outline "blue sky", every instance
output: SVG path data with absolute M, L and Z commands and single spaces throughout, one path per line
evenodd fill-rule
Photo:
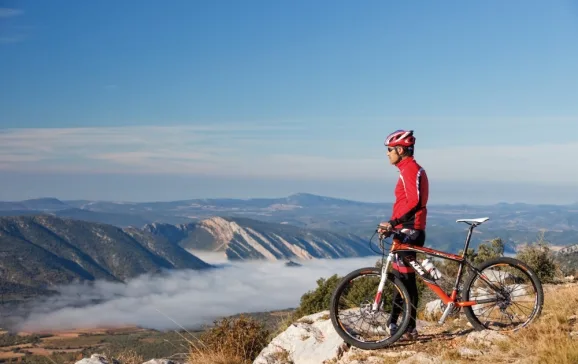
M 569 203 L 578 201 L 578 172 L 573 167 L 578 151 L 578 3 L 571 1 L 396 2 L 390 1 L 172 1 L 166 4 L 150 1 L 29 1 L 0 1 L 0 200 L 14 200 L 44 196 L 141 201 L 205 197 L 278 197 L 301 191 L 369 201 L 391 201 L 398 171 L 387 164 L 383 140 L 388 133 L 399 128 L 415 129 L 418 142 L 416 157 L 430 175 L 432 203 L 477 203 L 512 202 Z

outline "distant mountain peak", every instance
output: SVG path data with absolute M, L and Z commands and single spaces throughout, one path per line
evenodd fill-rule
M 307 206 L 313 204 L 358 204 L 359 202 L 354 201 L 341 198 L 332 197 L 317 195 L 309 193 L 296 193 L 289 196 L 285 199 L 288 203 L 303 205 Z
M 309 193 L 303 192 L 299 192 L 290 195 L 287 197 L 298 197 L 309 196 L 313 196 L 317 197 L 317 195 Z
M 294 193 L 287 197 L 290 198 L 306 198 L 325 199 L 336 199 L 336 198 L 325 196 L 313 194 L 311 193 L 300 192 L 298 193 Z
M 38 198 L 25 200 L 19 203 L 24 206 L 30 210 L 59 210 L 66 209 L 70 207 L 69 205 L 56 198 L 50 197 L 46 197 L 42 198 Z
M 21 202 L 26 203 L 40 203 L 38 202 L 45 203 L 53 203 L 57 204 L 66 205 L 66 204 L 57 198 L 53 197 L 40 197 L 42 198 L 37 198 L 29 199 L 21 201 Z

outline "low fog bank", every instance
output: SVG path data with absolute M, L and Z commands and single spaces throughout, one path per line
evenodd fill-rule
M 379 257 L 373 257 L 300 262 L 301 267 L 287 267 L 284 262 L 220 262 L 222 268 L 199 271 L 191 270 L 170 271 L 160 276 L 143 275 L 124 284 L 100 281 L 89 284 L 74 284 L 58 288 L 59 294 L 52 297 L 45 297 L 32 302 L 22 309 L 24 313 L 11 313 L 12 329 L 22 331 L 61 330 L 66 329 L 126 325 L 133 325 L 161 330 L 183 327 L 193 329 L 212 322 L 216 318 L 244 312 L 256 312 L 298 307 L 302 294 L 316 287 L 317 279 L 335 274 L 344 275 L 355 269 L 374 265 Z

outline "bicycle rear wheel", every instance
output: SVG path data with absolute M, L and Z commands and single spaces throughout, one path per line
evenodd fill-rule
M 372 305 L 375 299 L 381 276 L 381 270 L 374 267 L 357 269 L 345 276 L 337 286 L 331 299 L 330 308 L 330 315 L 333 326 L 342 339 L 349 344 L 365 350 L 372 350 L 386 347 L 398 340 L 406 330 L 410 320 L 410 303 L 408 291 L 401 281 L 392 274 L 388 274 L 386 282 L 382 293 L 379 307 L 377 311 L 372 311 Z M 388 324 L 393 307 L 397 307 L 398 317 L 392 322 L 398 327 L 394 334 L 390 332 Z M 396 291 L 398 299 L 393 302 Z
M 464 286 L 464 301 L 492 300 L 493 302 L 483 303 L 468 307 L 464 307 L 464 312 L 467 318 L 476 330 L 514 331 L 526 326 L 540 315 L 544 299 L 543 289 L 540 281 L 535 273 L 524 263 L 516 259 L 505 257 L 501 257 L 482 263 L 478 268 L 480 275 L 473 271 Z

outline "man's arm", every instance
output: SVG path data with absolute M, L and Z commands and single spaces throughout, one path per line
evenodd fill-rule
M 413 171 L 402 173 L 403 183 L 406 195 L 406 205 L 401 209 L 399 218 L 392 218 L 389 222 L 392 226 L 396 226 L 410 220 L 421 207 L 421 201 L 420 197 L 422 186 L 420 185 L 421 177 L 425 172 L 424 170 L 420 168 L 417 173 L 413 173 Z

